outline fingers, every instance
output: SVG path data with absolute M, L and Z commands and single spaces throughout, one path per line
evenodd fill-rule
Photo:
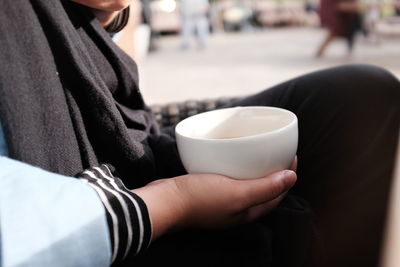
M 253 221 L 266 214 L 273 210 L 283 199 L 286 195 L 286 192 L 276 198 L 272 200 L 258 205 L 253 207 L 249 208 L 246 215 L 245 220 L 247 222 Z
M 290 170 L 293 170 L 295 173 L 297 171 L 298 163 L 298 159 L 296 155 L 295 158 L 293 162 L 291 168 L 290 166 Z
M 160 184 L 166 182 L 166 179 L 158 179 L 160 180 L 155 180 L 147 184 L 147 186 L 152 186 Z
M 297 179 L 296 173 L 293 171 L 287 170 L 275 173 L 263 178 L 247 180 L 238 180 L 238 187 L 241 192 L 246 200 L 244 205 L 252 206 L 264 203 L 275 199 L 281 195 L 289 190 L 295 183 Z

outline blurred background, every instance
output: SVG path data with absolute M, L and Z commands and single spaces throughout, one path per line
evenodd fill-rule
M 363 63 L 379 65 L 388 69 L 400 79 L 400 0 L 213 0 L 134 0 L 131 9 L 131 17 L 128 27 L 114 37 L 117 44 L 135 59 L 139 66 L 141 91 L 149 105 L 197 99 L 244 96 L 254 93 L 296 76 L 316 70 L 338 65 Z

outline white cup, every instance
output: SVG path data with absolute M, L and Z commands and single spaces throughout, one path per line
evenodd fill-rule
M 298 141 L 298 124 L 296 115 L 287 110 L 273 107 L 236 107 L 207 112 L 195 115 L 180 122 L 175 128 L 178 149 L 183 165 L 188 173 L 212 173 L 224 175 L 232 178 L 241 179 L 259 178 L 277 171 L 290 168 L 296 154 Z

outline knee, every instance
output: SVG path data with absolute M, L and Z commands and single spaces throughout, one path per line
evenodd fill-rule
M 397 118 L 400 114 L 400 81 L 388 71 L 380 67 L 369 65 L 346 65 L 316 72 L 306 76 L 301 77 L 291 84 L 293 94 L 299 98 L 304 99 L 303 104 L 314 103 L 321 109 L 320 112 L 332 112 L 332 110 L 351 112 L 353 114 L 369 114 L 376 113 L 377 116 L 383 116 L 390 112 L 391 114 L 398 113 Z
M 358 104 L 365 107 L 371 104 L 375 105 L 379 102 L 379 106 L 400 106 L 399 102 L 400 96 L 400 83 L 398 79 L 386 69 L 377 66 L 367 65 L 346 65 L 322 71 L 322 74 L 318 80 L 325 85 L 323 90 L 318 90 L 319 94 L 323 94 L 332 100 L 336 100 L 340 102 L 348 102 L 354 105 Z
M 354 96 L 364 96 L 377 97 L 381 99 L 396 100 L 397 103 L 400 98 L 400 83 L 398 79 L 391 73 L 387 70 L 381 67 L 370 65 L 346 65 L 348 66 L 338 67 L 343 69 L 341 71 L 343 75 L 342 79 L 347 79 L 349 84 L 351 85 L 350 91 L 352 91 Z
M 394 87 L 398 88 L 400 84 L 397 78 L 390 72 L 386 69 L 378 66 L 372 65 L 348 65 L 347 68 L 349 69 L 349 73 L 353 75 L 366 82 L 371 82 L 375 84 L 377 83 L 381 85 L 386 85 L 390 87 Z

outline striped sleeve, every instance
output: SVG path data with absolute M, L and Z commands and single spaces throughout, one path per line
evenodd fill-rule
M 147 248 L 151 242 L 152 228 L 150 217 L 146 205 L 142 199 L 125 187 L 123 183 L 119 178 L 114 176 L 109 166 L 105 164 L 88 169 L 77 175 L 78 179 L 90 185 L 98 194 L 106 210 L 107 220 L 110 232 L 112 247 L 112 264 L 116 264 L 134 256 Z

